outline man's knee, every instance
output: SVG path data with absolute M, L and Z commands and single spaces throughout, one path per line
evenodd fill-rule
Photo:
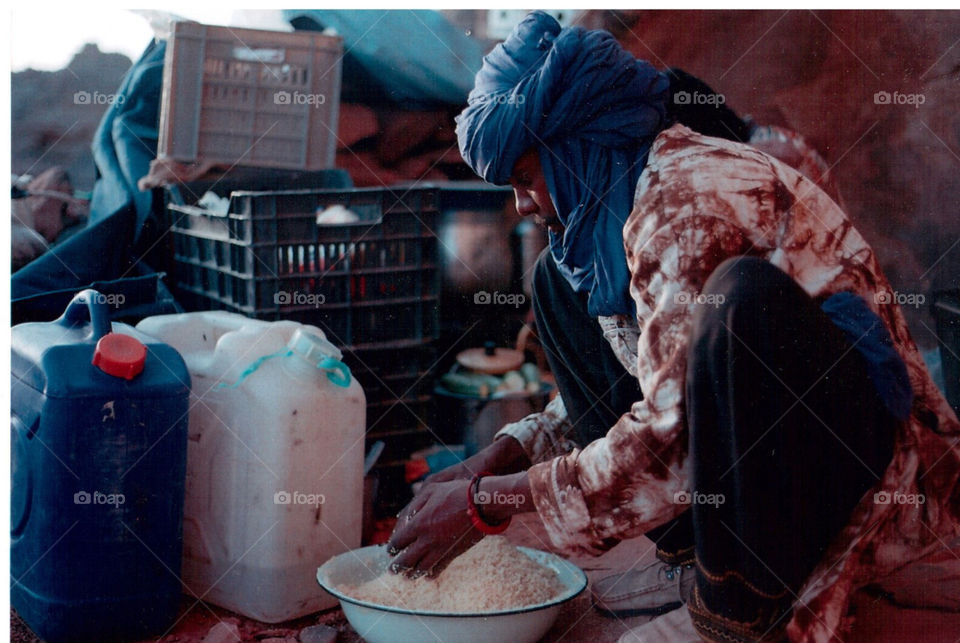
M 799 286 L 783 271 L 764 259 L 747 256 L 737 256 L 723 261 L 713 272 L 704 285 L 702 294 L 709 297 L 710 305 L 697 306 L 694 312 L 694 334 L 702 334 L 722 323 L 726 326 L 737 322 L 737 318 L 748 318 L 755 324 L 785 303 L 782 299 L 802 293 Z
M 767 300 L 772 293 L 782 291 L 785 285 L 793 281 L 785 272 L 764 259 L 748 256 L 739 256 L 726 259 L 711 273 L 704 286 L 703 294 L 722 295 L 719 299 L 733 302 L 754 299 Z

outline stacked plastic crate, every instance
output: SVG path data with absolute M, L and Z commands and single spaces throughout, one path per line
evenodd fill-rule
M 267 320 L 290 319 L 319 326 L 345 352 L 345 360 L 365 389 L 367 401 L 368 442 L 381 438 L 388 444 L 379 464 L 383 505 L 396 506 L 404 500 L 403 463 L 410 453 L 431 443 L 432 371 L 437 334 L 439 286 L 436 189 L 329 189 L 331 176 L 304 172 L 292 183 L 269 181 L 271 189 L 259 189 L 257 180 L 244 187 L 231 180 L 183 185 L 167 189 L 168 214 L 173 241 L 175 292 L 187 310 L 224 309 Z M 283 33 L 176 23 L 166 53 L 159 156 L 183 162 L 211 161 L 220 164 L 312 172 L 332 167 L 336 143 L 342 45 L 339 38 L 308 32 Z M 226 208 L 197 204 L 207 190 L 230 202 Z M 333 223 L 320 216 L 334 211 Z

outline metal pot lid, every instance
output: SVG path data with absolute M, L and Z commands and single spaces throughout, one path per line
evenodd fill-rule
M 458 363 L 463 367 L 477 372 L 495 375 L 500 375 L 519 368 L 524 363 L 524 356 L 521 351 L 505 348 L 496 347 L 494 342 L 487 341 L 484 346 L 465 350 L 459 353 L 456 358 Z

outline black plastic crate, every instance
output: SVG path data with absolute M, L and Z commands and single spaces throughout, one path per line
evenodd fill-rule
M 373 348 L 375 349 L 345 350 L 343 359 L 363 386 L 368 405 L 385 405 L 398 399 L 409 400 L 417 400 L 425 394 L 429 396 L 432 392 L 436 355 L 436 350 L 429 341 L 405 346 L 398 346 L 388 349 Z
M 412 453 L 435 443 L 436 417 L 433 389 L 436 370 L 436 350 L 431 344 L 381 350 L 345 351 L 343 358 L 364 389 L 367 403 L 367 448 L 379 439 L 386 445 L 375 469 L 380 480 L 378 506 L 382 515 L 395 514 L 410 498 L 410 488 L 404 479 L 405 463 Z
M 415 430 L 429 433 L 429 428 L 434 425 L 433 389 L 435 378 L 436 351 L 428 342 L 401 348 L 357 350 L 345 350 L 343 359 L 364 389 L 367 405 L 368 440 L 383 439 L 389 444 L 393 436 Z
M 172 200 L 169 205 L 176 263 L 175 288 L 187 310 L 224 309 L 267 320 L 288 319 L 320 326 L 334 343 L 343 347 L 381 347 L 385 344 L 414 345 L 437 337 L 439 284 L 437 224 L 438 217 L 436 188 L 395 189 L 364 188 L 336 190 L 232 191 L 227 215 Z M 317 225 L 317 213 L 338 204 L 359 215 L 360 222 L 336 225 Z
M 960 289 L 941 291 L 934 293 L 933 309 L 935 314 L 946 397 L 956 413 L 960 416 Z

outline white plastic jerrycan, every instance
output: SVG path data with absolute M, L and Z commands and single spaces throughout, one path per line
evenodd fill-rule
M 286 321 L 266 322 L 217 311 L 160 316 L 144 319 L 136 328 L 173 346 L 182 354 L 192 378 L 184 524 L 183 582 L 186 593 L 263 622 L 281 622 L 334 606 L 336 600 L 319 588 L 315 579 L 316 568 L 330 557 L 361 546 L 365 400 L 361 387 L 340 360 L 341 354 L 316 327 Z

